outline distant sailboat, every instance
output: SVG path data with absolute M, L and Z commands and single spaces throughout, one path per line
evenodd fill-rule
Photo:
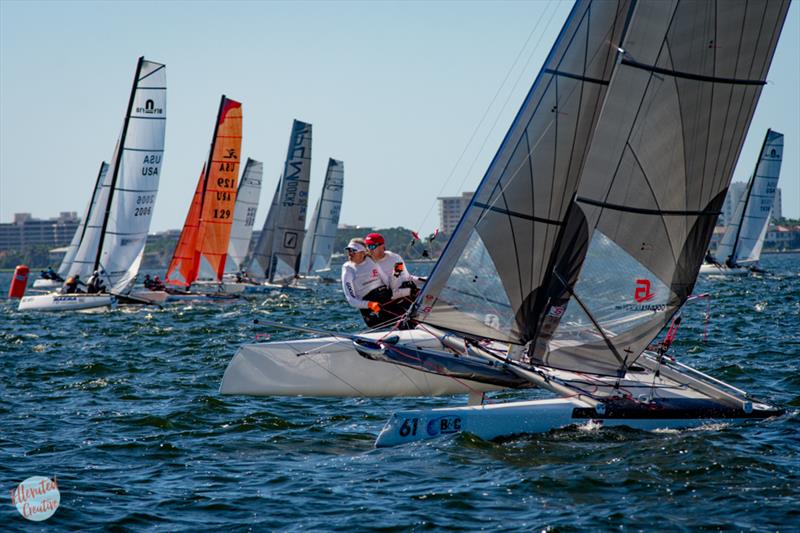
M 285 165 L 258 243 L 253 252 L 253 258 L 247 272 L 253 280 L 277 287 L 290 285 L 297 279 L 299 272 L 299 264 L 304 240 L 310 175 L 312 136 L 312 124 L 294 120 Z
M 81 220 L 66 251 L 61 263 L 57 271 L 58 276 L 65 280 L 67 275 L 85 234 L 87 225 L 87 221 L 91 216 L 96 207 L 99 194 L 108 171 L 109 166 L 104 160 L 100 166 L 91 197 Z M 36 289 L 52 289 L 62 287 L 63 281 L 41 278 L 34 281 L 33 287 Z
M 226 275 L 235 275 L 240 273 L 244 267 L 250 243 L 254 223 L 258 207 L 263 175 L 263 166 L 261 162 L 248 158 L 243 171 L 236 197 L 236 201 L 225 270 Z
M 242 133 L 242 104 L 222 95 L 208 158 L 202 170 L 182 232 L 166 274 L 165 282 L 170 289 L 170 300 L 175 299 L 201 297 L 209 293 L 213 294 L 225 292 L 222 283 L 236 200 Z M 207 282 L 205 287 L 200 286 L 199 279 Z
M 329 160 L 321 195 L 316 204 L 303 246 L 299 271 L 303 276 L 314 276 L 330 270 L 330 265 L 342 204 L 344 173 L 343 162 L 330 158 Z
M 577 1 L 505 138 L 406 321 L 418 329 L 244 345 L 227 367 L 221 387 L 223 393 L 268 394 L 308 394 L 335 389 L 339 395 L 420 395 L 443 393 L 423 380 L 428 375 L 454 378 L 452 389 L 479 391 L 472 383 L 515 387 L 506 374 L 499 380 L 485 368 L 503 372 L 558 395 L 553 399 L 398 412 L 389 420 L 375 444 L 386 446 L 466 431 L 485 439 L 545 431 L 573 424 L 624 425 L 640 429 L 681 428 L 716 420 L 739 421 L 779 415 L 783 409 L 753 400 L 747 393 L 695 370 L 666 355 L 677 325 L 676 321 L 659 347 L 650 345 L 690 296 L 760 93 L 788 8 L 788 2 L 734 4 L 727 2 Z M 396 381 L 384 381 L 394 371 Z
M 164 146 L 166 115 L 166 67 L 162 64 L 148 61 L 141 57 L 138 61 L 122 130 L 108 170 L 96 195 L 95 206 L 88 215 L 82 237 L 67 272 L 67 278 L 78 275 L 86 280 L 97 270 L 109 292 L 95 294 L 50 294 L 25 297 L 20 301 L 19 310 L 61 310 L 86 309 L 111 306 L 119 298 L 130 295 L 142 258 L 158 189 Z
M 716 264 L 707 261 L 701 268 L 701 273 L 716 274 L 747 274 L 757 268 L 772 212 L 781 168 L 784 135 L 768 129 L 756 167 L 748 182 L 746 190 L 737 203 L 734 213 L 726 227 L 722 240 L 716 251 Z

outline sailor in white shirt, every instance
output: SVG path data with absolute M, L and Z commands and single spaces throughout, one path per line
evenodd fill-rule
M 359 309 L 367 325 L 371 327 L 386 323 L 397 317 L 382 308 L 381 304 L 385 303 L 392 299 L 392 292 L 389 286 L 391 281 L 368 256 L 363 239 L 353 239 L 348 244 L 346 248 L 349 260 L 343 264 L 341 277 L 343 291 L 348 302 L 352 306 Z
M 416 296 L 425 280 L 412 275 L 408 271 L 402 257 L 395 253 L 386 250 L 385 241 L 382 235 L 378 233 L 371 233 L 366 236 L 365 240 L 370 256 L 383 274 L 389 281 L 389 286 L 392 291 L 391 301 L 382 307 L 384 311 L 399 318 L 405 314 L 413 303 Z

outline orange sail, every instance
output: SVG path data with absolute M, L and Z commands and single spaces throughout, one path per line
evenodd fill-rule
M 195 249 L 198 272 L 201 267 L 205 272 L 209 269 L 213 272 L 216 280 L 221 280 L 224 272 L 238 186 L 238 179 L 242 133 L 242 108 L 241 103 L 222 96 L 215 134 L 207 167 L 206 185 L 202 203 L 198 232 Z
M 196 278 L 199 265 L 195 252 L 198 233 L 202 200 L 205 183 L 206 169 L 204 164 L 179 240 L 166 274 L 165 281 L 168 285 L 188 287 Z

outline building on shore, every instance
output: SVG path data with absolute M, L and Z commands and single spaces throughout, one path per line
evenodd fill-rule
M 462 215 L 473 196 L 475 192 L 464 192 L 461 196 L 451 197 L 439 197 L 439 208 L 440 222 L 439 227 L 441 231 L 448 235 L 452 235 Z
M 61 212 L 57 218 L 43 219 L 36 219 L 29 213 L 15 213 L 12 223 L 0 223 L 0 250 L 20 250 L 39 245 L 54 247 L 65 246 L 69 244 L 80 222 L 76 212 Z

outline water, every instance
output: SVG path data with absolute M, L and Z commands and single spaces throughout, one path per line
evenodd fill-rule
M 464 530 L 728 530 L 797 531 L 800 521 L 800 255 L 766 256 L 761 264 L 774 273 L 762 277 L 701 279 L 695 293 L 712 292 L 710 323 L 704 322 L 708 299 L 687 305 L 675 351 L 680 360 L 790 409 L 788 414 L 776 420 L 740 426 L 723 425 L 683 431 L 645 432 L 623 429 L 583 430 L 574 428 L 497 443 L 461 436 L 387 449 L 373 449 L 374 439 L 393 410 L 463 404 L 465 398 L 415 399 L 320 399 L 223 397 L 217 391 L 224 370 L 236 347 L 266 330 L 252 323 L 259 317 L 315 327 L 350 330 L 360 326 L 356 314 L 346 307 L 336 284 L 322 286 L 314 292 L 271 296 L 227 306 L 186 306 L 86 314 L 17 314 L 15 302 L 0 300 L 0 490 L 0 529 L 25 531 L 126 529 L 195 530 L 376 530 L 385 531 Z M 30 475 L 57 476 L 62 502 L 54 516 L 41 524 L 24 520 L 12 505 L 8 491 Z M 6 292 L 11 274 L 0 274 L 0 290 Z M 275 340 L 292 334 L 272 331 Z

